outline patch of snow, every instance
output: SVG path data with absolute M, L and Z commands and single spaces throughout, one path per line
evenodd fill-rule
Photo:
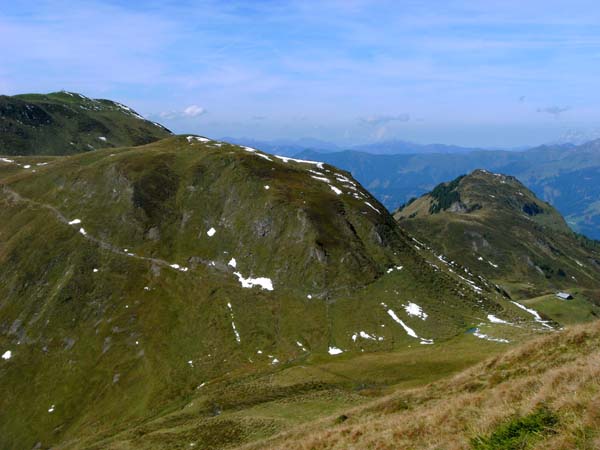
M 216 232 L 216 230 L 215 229 L 211 227 L 207 232 L 206 234 L 210 237 L 212 237 Z
M 49 413 L 53 413 L 55 409 L 55 405 L 53 403 L 50 408 L 48 410 Z
M 8 351 L 5 351 L 2 355 L 2 359 L 7 360 L 8 360 L 12 357 L 12 353 L 9 349 Z
M 234 268 L 236 268 L 237 264 L 237 263 L 235 258 L 231 258 L 231 259 L 228 263 L 228 265 Z
M 272 161 L 272 159 L 268 156 L 264 154 L 257 152 L 256 151 L 255 155 L 260 157 L 269 161 Z
M 328 349 L 328 353 L 331 355 L 337 355 L 343 353 L 343 350 L 340 349 L 334 346 L 330 346 Z
M 206 138 L 197 136 L 187 136 L 186 138 L 188 142 L 188 143 L 192 143 L 195 140 L 199 142 L 208 142 L 211 140 Z
M 272 365 L 275 365 L 279 363 L 279 360 L 276 358 L 274 358 L 271 362 Z
M 387 312 L 394 321 L 401 325 L 409 336 L 413 337 L 418 339 L 419 338 L 417 334 L 400 319 L 398 317 L 392 309 L 388 309 Z
M 414 303 L 410 302 L 406 305 L 404 305 L 404 308 L 406 312 L 409 316 L 412 316 L 417 317 L 423 320 L 426 320 L 428 316 L 419 305 L 418 305 Z
M 76 225 L 81 223 L 81 220 L 79 219 L 74 219 L 70 221 L 67 223 L 70 225 Z
M 307 299 L 312 299 L 312 295 L 310 294 L 308 294 L 307 297 Z
M 533 316 L 535 321 L 539 323 L 545 327 L 552 329 L 552 328 L 547 322 L 542 319 L 538 312 L 519 303 L 514 301 L 511 301 L 514 305 L 527 312 Z
M 330 184 L 329 186 L 331 189 L 332 190 L 337 194 L 335 195 L 339 195 L 342 194 L 342 191 L 338 188 Z
M 30 165 L 25 165 L 23 167 L 26 169 L 28 169 L 32 166 Z
M 352 336 L 352 339 L 355 343 L 358 337 L 360 337 L 367 340 L 377 340 L 376 336 L 375 335 L 371 335 L 367 333 L 364 331 L 359 331 L 358 333 L 354 333 Z
M 270 186 L 269 185 L 265 185 L 264 188 L 265 190 L 269 190 L 270 188 Z
M 491 314 L 489 314 L 488 313 L 487 318 L 491 323 L 504 324 L 509 324 L 508 322 L 495 316 Z
M 0 158 L 0 161 L 7 163 L 13 163 L 16 161 L 12 160 L 5 158 Z
M 87 233 L 84 228 L 80 228 L 79 231 L 79 233 L 85 236 L 86 234 L 87 236 Z
M 95 267 L 93 270 L 93 273 L 97 273 L 98 271 L 97 267 L 96 269 Z
M 170 264 L 170 267 L 174 269 L 179 270 L 180 268 L 181 267 L 177 264 Z
M 99 136 L 101 137 L 98 137 L 98 139 L 104 142 L 108 141 L 107 140 L 107 138 L 103 136 Z
M 287 157 L 282 156 L 278 155 L 273 155 L 277 158 L 281 160 L 285 163 L 287 163 L 291 161 L 299 163 L 316 165 L 319 169 L 324 169 L 324 163 L 315 161 L 304 160 Z
M 263 289 L 273 291 L 273 285 L 271 279 L 265 277 L 253 278 L 249 277 L 245 279 L 238 271 L 233 273 L 238 277 L 239 281 L 243 288 L 251 288 L 255 286 L 259 286 Z
M 239 344 L 241 341 L 240 335 L 236 327 L 235 322 L 232 321 L 231 323 L 233 331 L 235 335 L 236 339 L 236 340 Z
M 510 341 L 506 339 L 500 338 L 494 338 L 480 332 L 479 328 L 477 328 L 473 333 L 474 336 L 478 338 L 483 339 L 494 342 L 503 343 L 509 343 Z
M 234 320 L 234 316 L 231 303 L 229 302 L 228 301 L 227 306 L 230 312 L 231 319 L 231 323 L 234 334 L 237 342 L 240 343 L 241 341 L 240 335 L 236 327 Z
M 193 368 L 194 366 L 193 362 L 192 360 L 188 360 L 187 362 L 189 366 Z
M 330 180 L 328 178 L 324 177 L 317 176 L 313 175 L 311 175 L 311 178 L 321 181 L 325 182 L 326 183 L 330 183 Z
M 474 283 L 473 281 L 461 276 L 462 275 L 456 275 L 464 281 L 467 282 L 469 286 L 477 292 L 482 292 L 482 288 L 481 288 Z M 467 272 L 466 268 L 465 271 L 466 272 Z
M 365 204 L 371 208 L 379 214 L 381 214 L 381 212 L 371 204 L 370 203 L 365 201 Z

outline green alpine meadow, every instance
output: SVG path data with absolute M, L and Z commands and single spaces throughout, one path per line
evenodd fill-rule
M 600 6 L 587 0 L 514 2 L 334 0 L 128 2 L 117 0 L 15 2 L 0 7 L 0 450 L 598 450 L 600 446 L 600 109 L 598 39 Z

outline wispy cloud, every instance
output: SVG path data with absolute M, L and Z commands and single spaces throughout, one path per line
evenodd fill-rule
M 207 113 L 207 110 L 204 108 L 195 104 L 193 104 L 186 107 L 179 111 L 165 111 L 158 114 L 158 117 L 164 119 L 175 119 L 182 118 L 186 119 L 192 118 L 196 118 L 203 115 Z
M 549 107 L 539 108 L 537 110 L 538 113 L 546 113 L 552 115 L 556 118 L 560 116 L 563 113 L 571 109 L 567 106 L 563 107 L 557 106 L 547 106 Z
M 364 117 L 359 119 L 362 122 L 369 125 L 377 126 L 387 124 L 391 122 L 408 122 L 410 119 L 410 114 L 406 113 L 395 115 L 376 115 Z

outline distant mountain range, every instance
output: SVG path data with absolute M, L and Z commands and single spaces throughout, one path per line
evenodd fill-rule
M 247 146 L 260 149 L 267 152 L 287 156 L 292 156 L 307 150 L 320 153 L 335 152 L 344 150 L 344 148 L 333 143 L 311 138 L 289 139 L 263 140 L 259 140 L 251 138 L 244 138 L 224 137 L 219 140 L 235 144 Z
M 348 170 L 389 209 L 393 210 L 413 197 L 417 197 L 431 190 L 440 183 L 480 168 L 515 176 L 537 195 L 557 208 L 573 229 L 591 238 L 600 239 L 600 139 L 579 146 L 568 144 L 540 146 L 526 151 L 473 151 L 462 153 L 397 155 L 376 155 L 363 152 L 347 151 L 333 153 L 301 152 L 298 157 L 309 159 L 318 159 Z
M 441 144 L 422 144 L 401 140 L 389 140 L 372 143 L 356 145 L 340 145 L 325 141 L 311 138 L 268 140 L 258 140 L 250 138 L 243 138 L 223 137 L 222 140 L 240 145 L 245 145 L 262 149 L 271 152 L 287 156 L 292 156 L 305 151 L 310 151 L 318 153 L 328 153 L 344 151 L 353 151 L 379 155 L 414 154 L 443 154 L 466 153 L 476 151 L 496 150 L 492 149 Z M 514 149 L 503 149 L 507 151 L 515 151 L 527 149 L 523 147 Z

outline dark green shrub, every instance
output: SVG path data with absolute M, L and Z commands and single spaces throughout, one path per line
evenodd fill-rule
M 432 198 L 436 200 L 430 207 L 430 213 L 435 214 L 447 209 L 454 203 L 460 200 L 460 194 L 456 190 L 461 180 L 465 177 L 463 175 L 448 183 L 443 183 L 436 186 L 430 194 Z
M 471 440 L 471 448 L 475 450 L 524 450 L 531 447 L 533 443 L 555 432 L 554 428 L 558 423 L 558 419 L 556 415 L 546 407 L 540 407 L 528 415 L 520 417 L 514 417 L 494 430 L 489 436 L 485 437 L 480 436 L 476 437 Z

